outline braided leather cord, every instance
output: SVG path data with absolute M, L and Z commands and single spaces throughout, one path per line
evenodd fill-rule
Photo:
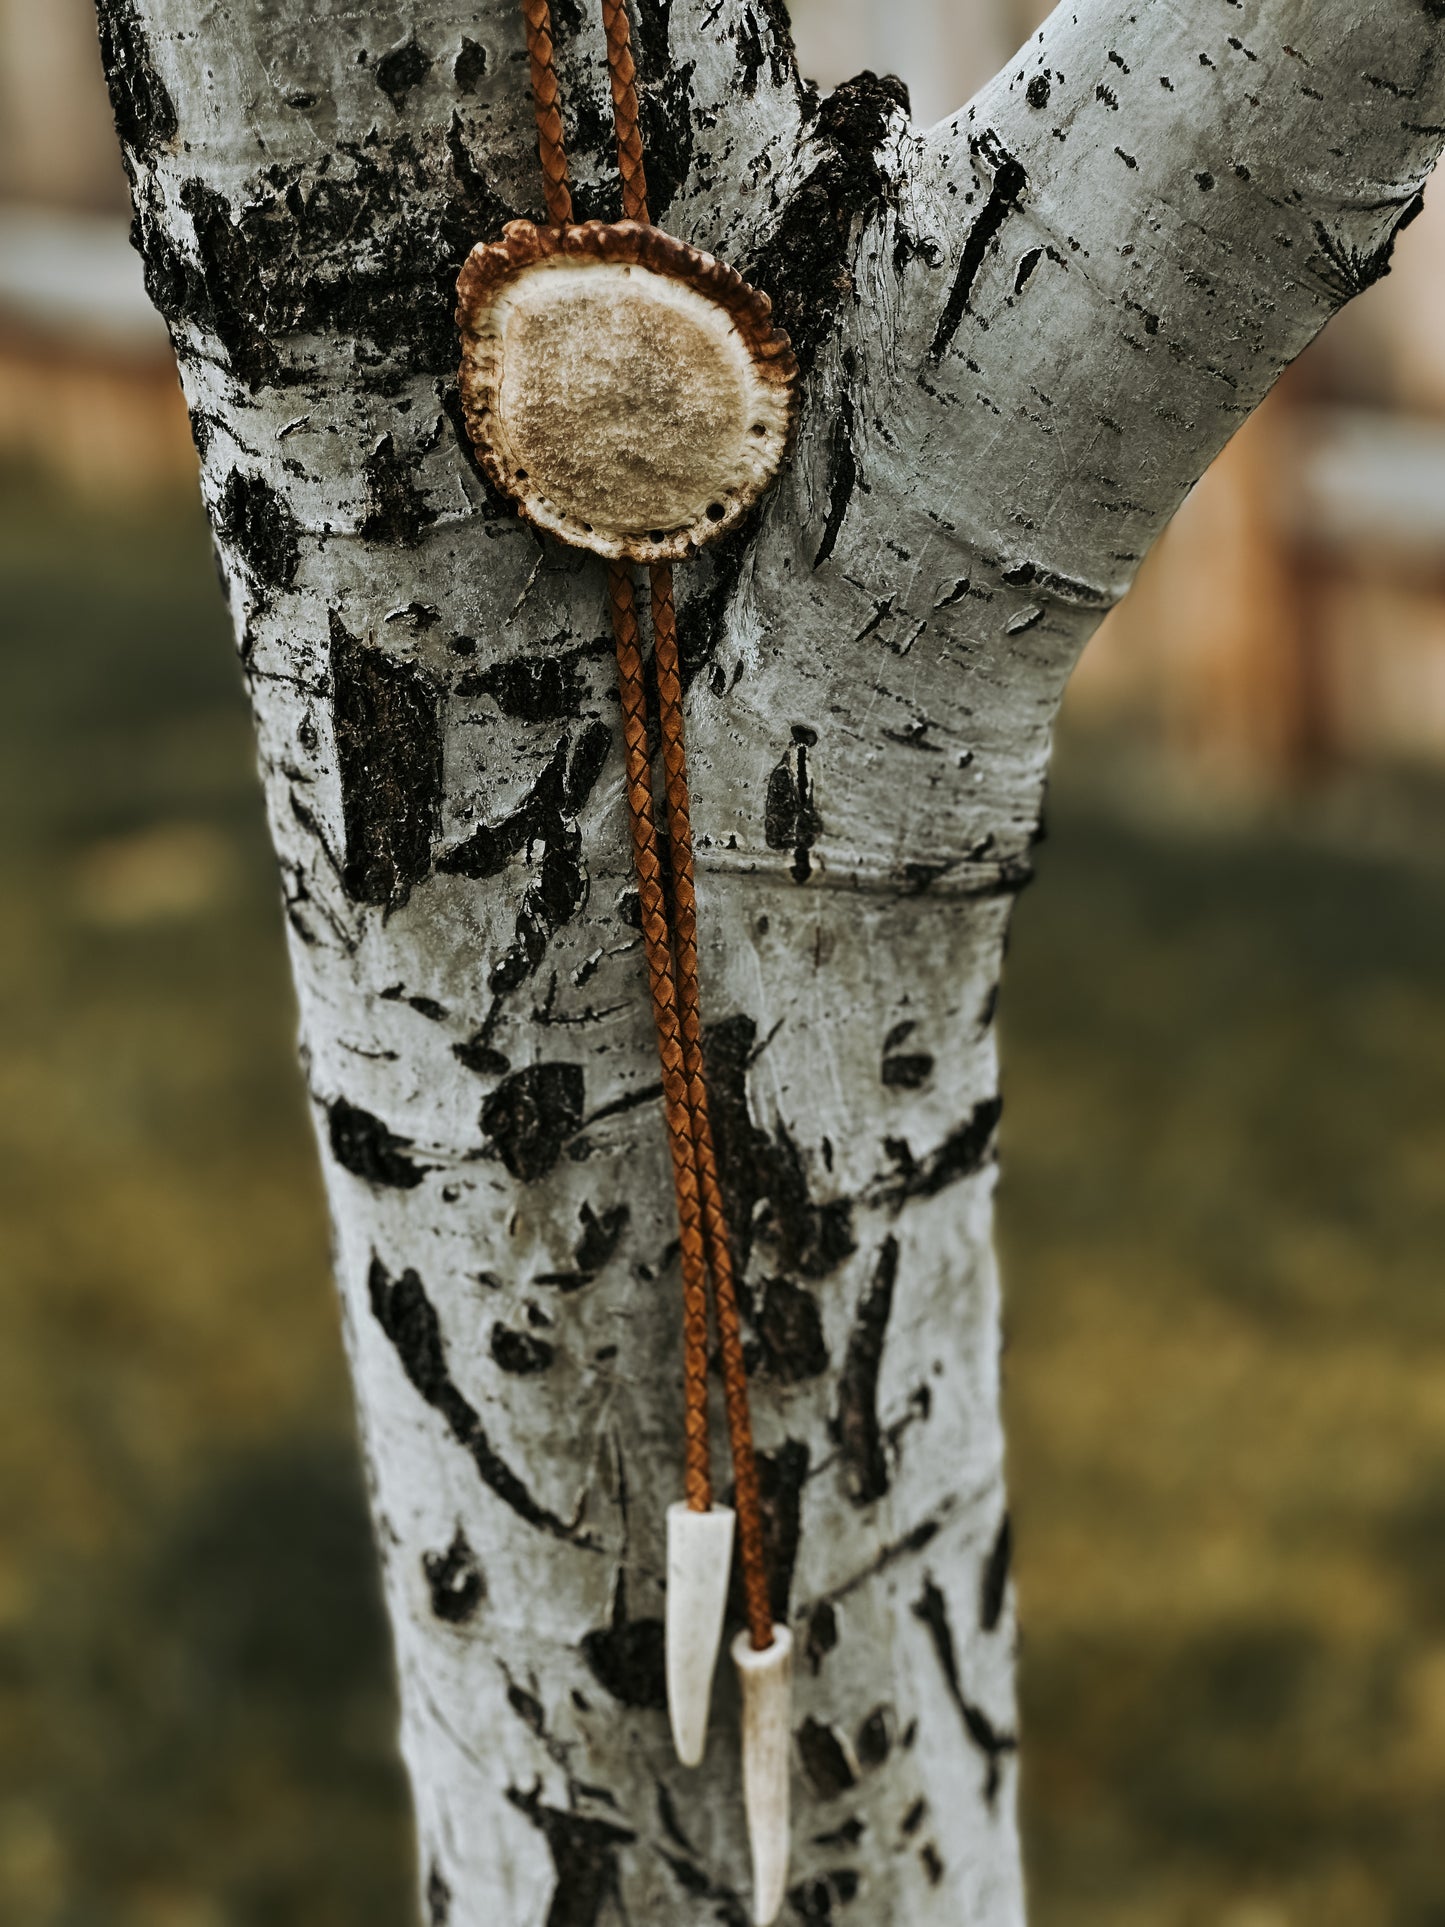
M 630 28 L 624 0 L 600 0 L 607 49 L 621 179 L 624 218 L 645 223 L 649 221 L 646 180 L 635 79 L 635 66 L 630 49 Z
M 760 1651 L 773 1644 L 773 1621 L 762 1531 L 758 1482 L 730 1242 L 710 1125 L 702 1044 L 693 844 L 671 565 L 655 564 L 650 568 L 656 670 L 672 873 L 671 926 L 677 1003 L 697 1183 L 700 1193 L 734 1472 L 739 1554 L 751 1642 Z M 601 0 L 626 218 L 649 220 L 635 71 L 625 0 Z
M 678 1212 L 684 1312 L 685 1496 L 690 1509 L 706 1511 L 711 1504 L 707 1425 L 707 1277 L 711 1276 L 735 1484 L 739 1550 L 750 1637 L 757 1650 L 773 1644 L 772 1615 L 732 1255 L 708 1111 L 700 1009 L 694 864 L 672 573 L 666 564 L 651 569 L 653 625 L 672 877 L 671 905 L 664 890 L 647 742 L 647 711 L 633 583 L 625 564 L 610 563 L 608 582 L 624 727 L 627 798 Z M 647 187 L 630 31 L 624 0 L 601 0 L 625 218 L 648 223 Z M 559 226 L 572 215 L 548 0 L 522 0 L 549 217 Z
M 694 1141 L 653 801 L 641 652 L 632 580 L 624 564 L 608 564 L 608 581 L 623 717 L 627 797 L 644 940 L 661 1068 L 665 1117 L 672 1158 L 679 1226 L 684 1312 L 685 1494 L 690 1509 L 706 1511 L 712 1503 L 707 1430 L 707 1256 L 694 1153 Z
M 549 0 L 521 0 L 529 59 L 534 108 L 547 211 L 552 225 L 563 226 L 572 222 L 572 207 L 564 133 L 559 104 L 560 91 L 555 70 Z
M 672 877 L 672 926 L 681 1039 L 708 1258 L 714 1286 L 714 1304 L 735 1479 L 740 1560 L 751 1641 L 758 1650 L 772 1645 L 772 1613 L 761 1527 L 759 1492 L 730 1241 L 709 1117 L 700 1007 L 694 856 L 671 565 L 659 564 L 651 569 L 654 652 Z

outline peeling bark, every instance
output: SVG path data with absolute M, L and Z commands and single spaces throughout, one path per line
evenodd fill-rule
M 989 1238 L 998 1109 L 993 1014 L 1011 902 L 1029 875 L 1054 708 L 1084 642 L 1202 467 L 1336 307 L 1383 272 L 1442 138 L 1442 20 L 1434 0 L 1241 0 L 1227 8 L 1065 6 L 967 110 L 927 133 L 910 128 L 899 83 L 865 74 L 822 101 L 798 81 L 777 0 L 637 0 L 643 116 L 658 218 L 766 286 L 806 371 L 796 458 L 747 531 L 680 577 L 716 1125 L 744 1273 L 776 1608 L 799 1636 L 795 1919 L 1009 1927 L 1023 1918 L 1013 1800 L 1012 1618 L 997 1400 L 997 1285 Z M 453 1927 L 742 1922 L 746 1857 L 727 1692 L 704 1769 L 675 1769 L 657 1696 L 666 1503 L 677 1494 L 681 1411 L 675 1231 L 628 847 L 601 571 L 539 542 L 492 497 L 465 443 L 454 386 L 453 278 L 469 246 L 540 202 L 519 17 L 511 0 L 283 0 L 199 11 L 187 0 L 97 0 L 149 287 L 173 334 L 258 731 L 402 1686 L 404 1747 L 417 1800 L 424 1919 Z M 579 219 L 618 212 L 602 39 L 592 6 L 555 0 Z

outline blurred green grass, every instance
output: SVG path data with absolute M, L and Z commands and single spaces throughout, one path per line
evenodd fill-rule
M 1113 807 L 1079 752 L 1061 760 L 1040 884 L 1022 902 L 1005 986 L 1006 1170 L 1001 1209 L 1010 1337 L 1006 1369 L 1023 1636 L 1024 1808 L 1036 1927 L 1440 1927 L 1445 1917 L 1445 1036 L 1445 883 L 1430 865 L 1348 854 L 1292 825 L 1188 826 Z M 292 1059 L 291 1005 L 245 709 L 197 511 L 189 501 L 105 518 L 15 485 L 0 496 L 0 872 L 7 908 L 0 939 L 0 1919 L 26 1927 L 399 1927 L 413 1918 L 407 1805 L 394 1750 L 394 1708 L 309 1138 Z
M 1309 803 L 1276 828 L 1141 828 L 1097 808 L 1088 777 L 1064 757 L 1056 836 L 1018 915 L 1003 1001 L 1007 1119 L 1001 1225 L 1011 1346 L 1005 1369 L 1024 1634 L 1025 1822 L 1041 1926 L 1438 1927 L 1445 1915 L 1445 879 L 1430 863 L 1347 854 L 1312 833 Z

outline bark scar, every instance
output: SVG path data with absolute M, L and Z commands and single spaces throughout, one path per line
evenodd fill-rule
M 373 1256 L 368 1277 L 368 1289 L 372 1313 L 395 1351 L 407 1379 L 425 1402 L 442 1416 L 453 1438 L 470 1454 L 484 1484 L 525 1522 L 563 1541 L 595 1550 L 596 1540 L 578 1531 L 578 1519 L 568 1523 L 540 1504 L 490 1444 L 481 1417 L 450 1377 L 438 1316 L 417 1271 L 409 1267 L 394 1281 L 378 1257 Z
M 929 351 L 929 361 L 936 366 L 942 360 L 970 306 L 971 292 L 988 250 L 1029 184 L 1026 170 L 989 131 L 969 143 L 975 155 L 994 168 L 993 180 L 986 203 L 967 235 L 958 269 Z
M 1002 1757 L 1018 1748 L 1016 1736 L 998 1731 L 985 1712 L 968 1699 L 962 1689 L 954 1641 L 944 1596 L 932 1579 L 927 1578 L 922 1594 L 912 1607 L 913 1615 L 928 1628 L 950 1696 L 961 1716 L 967 1736 L 985 1755 L 987 1762 L 985 1797 L 992 1808 L 1000 1787 Z
M 865 1507 L 888 1493 L 890 1480 L 877 1408 L 878 1386 L 884 1345 L 897 1279 L 899 1248 L 896 1238 L 888 1237 L 881 1248 L 873 1279 L 861 1302 L 848 1344 L 841 1376 L 837 1413 L 834 1426 L 854 1505 Z

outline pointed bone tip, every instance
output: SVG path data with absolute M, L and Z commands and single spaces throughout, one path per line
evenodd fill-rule
M 666 1611 L 666 1662 L 668 1707 L 674 1747 L 679 1762 L 686 1767 L 699 1766 L 705 1754 L 713 1678 L 722 1637 L 734 1533 L 734 1515 L 731 1508 L 716 1506 L 703 1513 L 678 1503 L 668 1508 L 668 1577 Z
M 756 1927 L 770 1927 L 781 1909 L 786 1890 L 789 1854 L 789 1761 L 791 1737 L 791 1703 L 792 1637 L 786 1626 L 774 1625 L 772 1645 L 764 1649 L 754 1648 L 746 1630 L 732 1642 L 731 1654 L 738 1673 L 743 1699 L 743 1765 L 744 1797 L 753 1864 L 753 1916 Z

